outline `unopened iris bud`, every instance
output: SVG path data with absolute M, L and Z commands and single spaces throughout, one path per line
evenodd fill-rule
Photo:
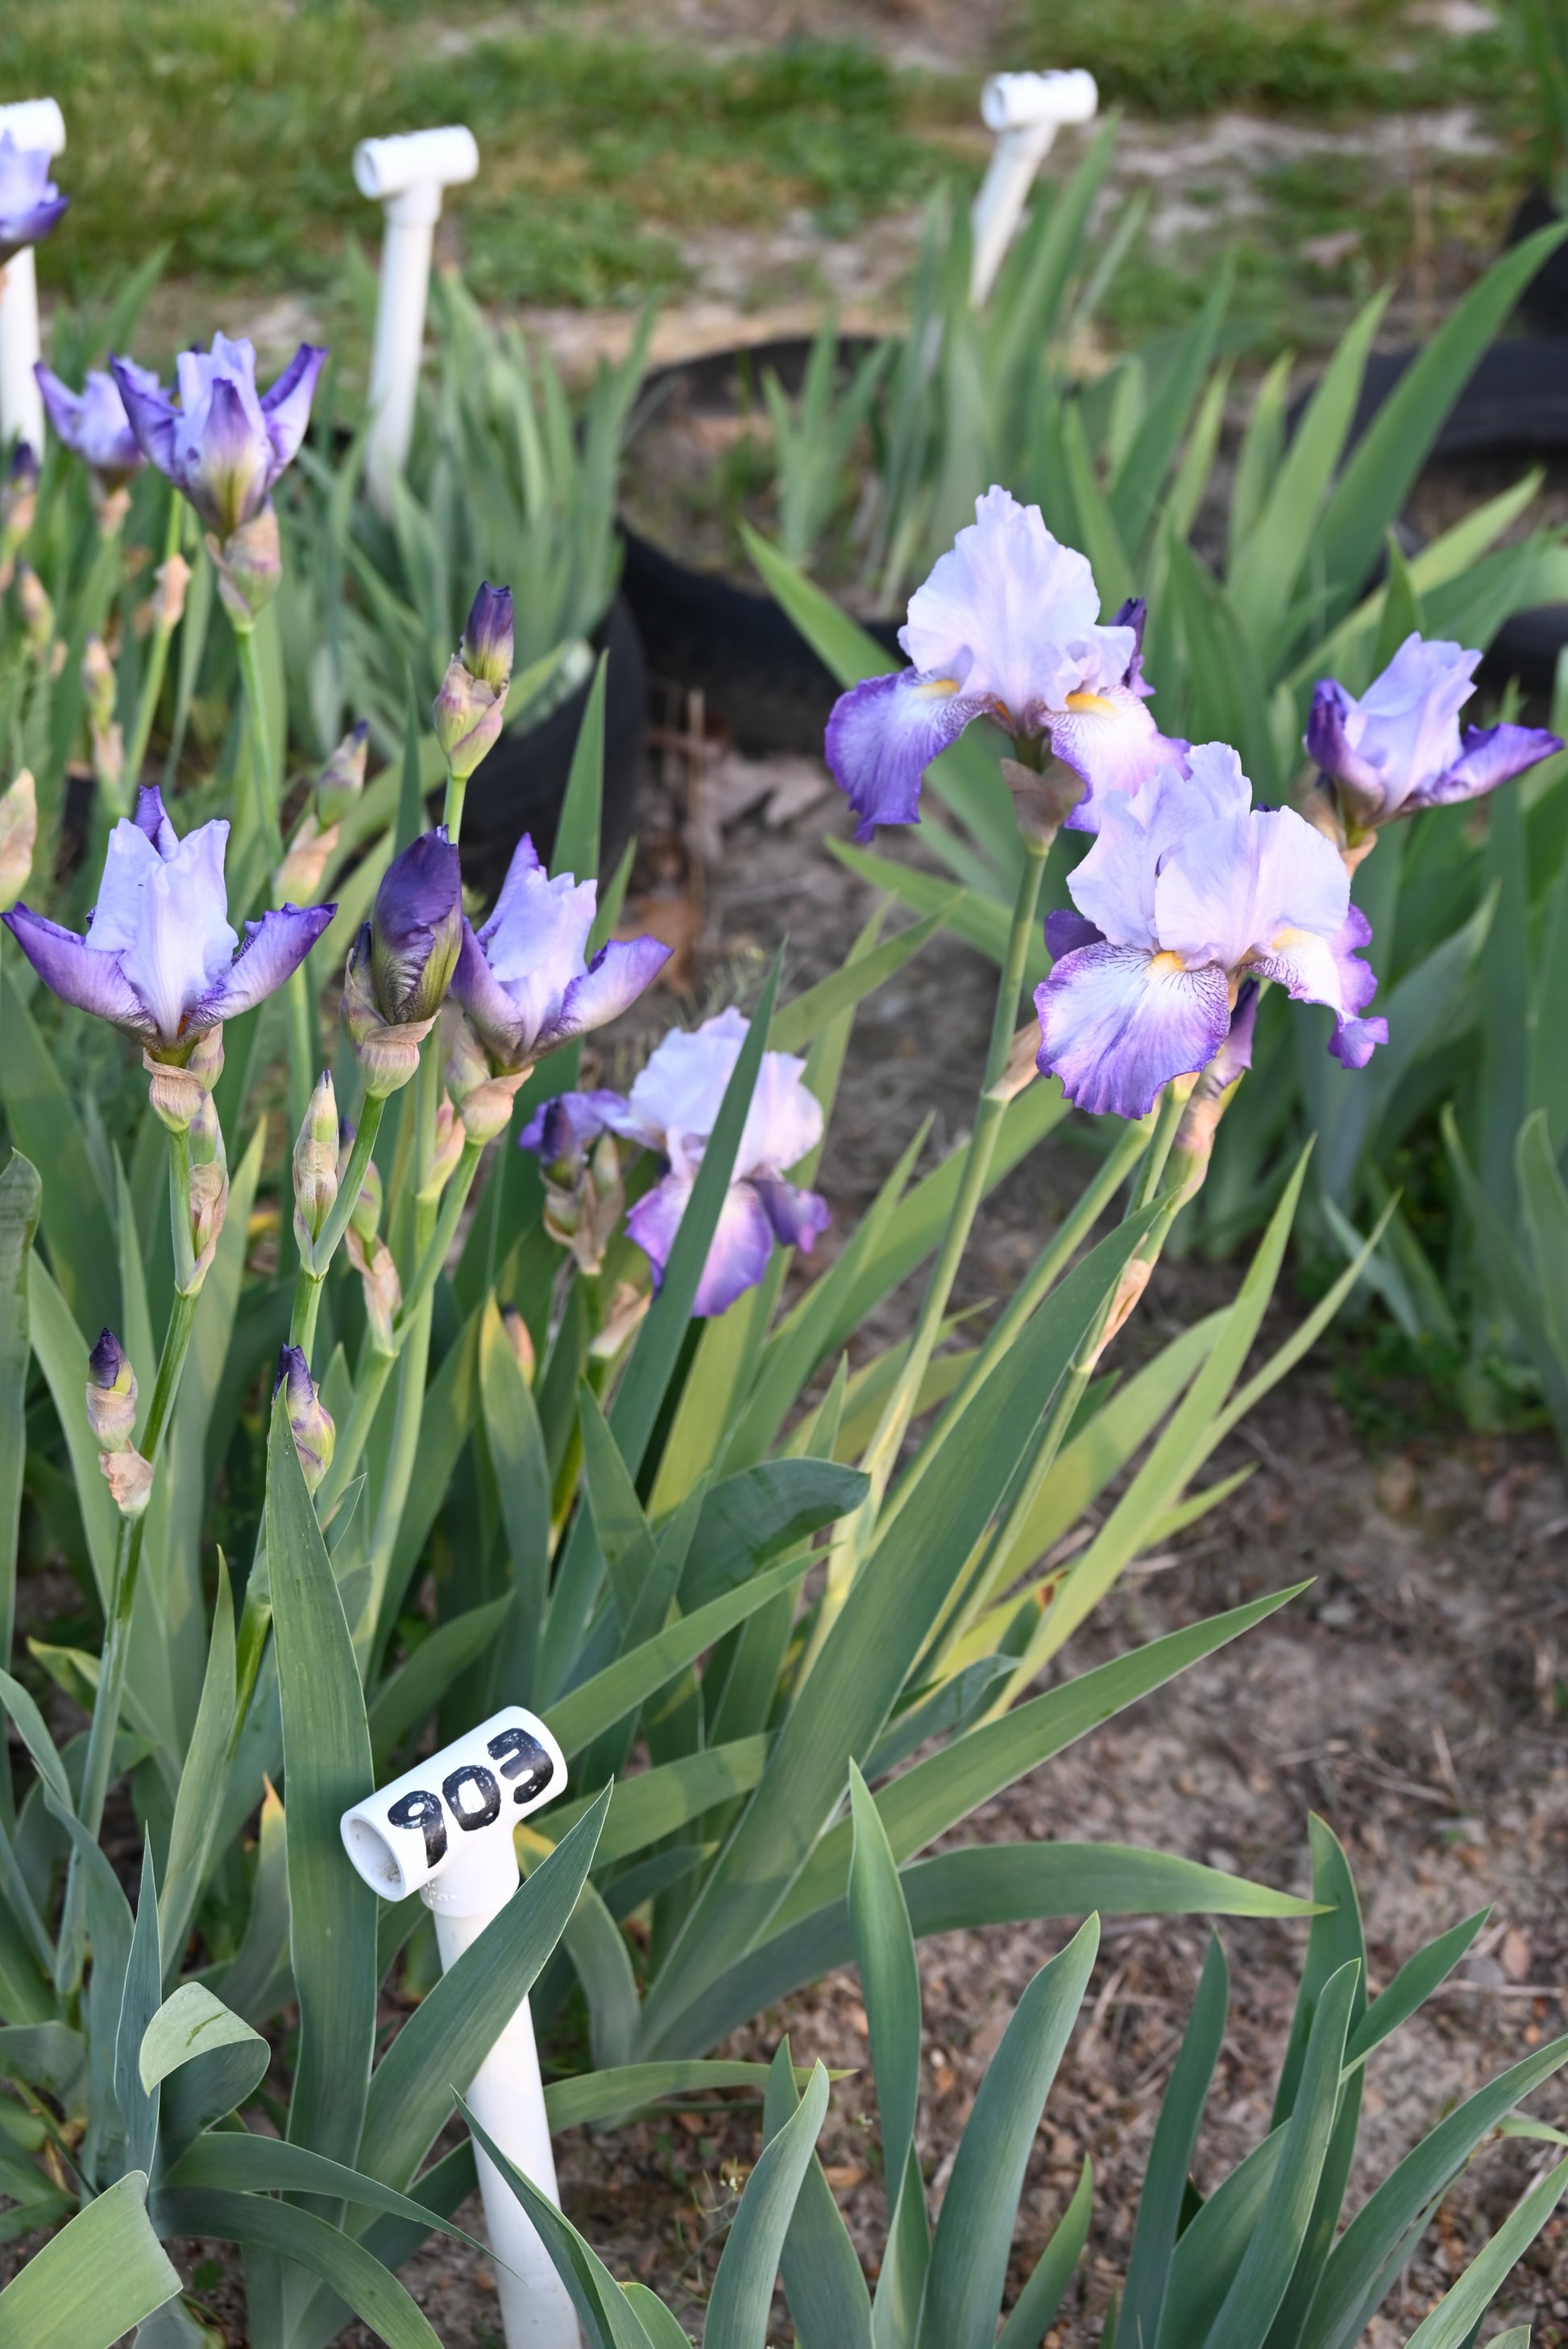
M 284 856 L 273 874 L 273 901 L 279 905 L 308 905 L 317 898 L 323 886 L 327 863 L 338 842 L 339 833 L 336 824 L 322 827 L 314 810 L 307 809 L 302 816 Z
M 38 460 L 29 443 L 20 440 L 0 486 L 0 594 L 9 586 L 15 574 L 16 554 L 30 533 L 35 519 L 39 475 Z
M 339 1185 L 337 1144 L 338 1122 L 335 1090 L 330 1071 L 324 1071 L 315 1088 L 293 1152 L 293 1171 L 295 1237 L 304 1256 L 319 1236 L 336 1200 Z
M 107 729 L 113 722 L 117 685 L 115 671 L 107 648 L 100 636 L 90 634 L 84 647 L 81 667 L 81 681 L 85 709 L 90 724 L 95 730 Z
M 450 775 L 460 782 L 469 778 L 498 739 L 503 724 L 513 656 L 512 603 L 510 588 L 492 588 L 487 583 L 480 587 L 469 616 L 460 649 L 449 664 L 431 714 Z
M 448 1087 L 469 1141 L 482 1145 L 503 1133 L 509 1123 L 516 1093 L 531 1071 L 530 1066 L 492 1075 L 489 1057 L 467 1020 L 459 1018 L 454 1028 L 445 1072 Z
M 242 631 L 253 626 L 263 609 L 276 594 L 282 576 L 281 538 L 275 509 L 269 501 L 259 512 L 222 542 L 211 532 L 205 541 L 217 574 L 220 595 L 233 624 Z
M 150 1078 L 150 1102 L 155 1112 L 170 1132 L 190 1131 L 208 1102 L 224 1066 L 222 1025 L 204 1030 L 181 1063 L 159 1059 L 144 1048 L 142 1064 Z
M 443 1094 L 438 1107 L 432 1154 L 417 1196 L 423 1202 L 429 1203 L 438 1198 L 456 1167 L 465 1143 L 465 1130 L 450 1099 Z
M 517 1305 L 509 1303 L 500 1308 L 502 1330 L 525 1381 L 531 1386 L 536 1372 L 536 1354 L 533 1341 L 525 1319 Z
M 129 1361 L 114 1333 L 105 1327 L 88 1359 L 86 1406 L 89 1428 L 99 1446 L 98 1463 L 119 1512 L 129 1518 L 141 1516 L 150 1497 L 153 1473 L 151 1464 L 137 1449 L 133 1441 L 137 1412 L 137 1384 Z
M 86 1391 L 87 1416 L 91 1433 L 102 1450 L 120 1452 L 131 1443 L 135 1430 L 138 1399 L 137 1382 L 129 1358 L 112 1330 L 105 1326 L 88 1358 L 88 1380 Z
M 172 632 L 183 616 L 187 591 L 191 574 L 191 565 L 180 553 L 174 553 L 158 566 L 153 574 L 157 590 L 152 605 L 153 624 L 166 634 Z
M 511 681 L 514 654 L 513 600 L 509 586 L 494 587 L 485 581 L 478 590 L 465 625 L 459 656 L 472 678 L 503 694 Z
M 193 1262 L 191 1278 L 181 1293 L 189 1296 L 198 1294 L 212 1262 L 226 1216 L 230 1189 L 227 1171 L 221 1156 L 191 1166 L 190 1184 L 190 1205 Z
M 360 795 L 365 783 L 369 723 L 362 719 L 344 736 L 321 770 L 315 791 L 316 812 L 323 825 L 335 823 Z
M 285 1345 L 280 1349 L 273 1393 L 284 1388 L 289 1423 L 307 1489 L 314 1494 L 330 1467 L 335 1439 L 335 1423 L 320 1399 L 302 1348 Z
M 363 926 L 349 954 L 342 1013 L 368 1092 L 385 1097 L 407 1083 L 417 1067 L 418 1049 L 446 994 L 460 946 L 462 919 L 458 852 L 441 826 L 414 841 L 388 867 L 378 890 L 369 922 Z
M 8 911 L 16 902 L 27 883 L 31 872 L 37 831 L 36 793 L 32 771 L 23 768 L 0 797 L 0 912 Z
M 345 1240 L 349 1261 L 361 1277 L 363 1296 L 370 1338 L 376 1350 L 386 1356 L 395 1353 L 394 1320 L 401 1302 L 401 1288 L 396 1264 L 387 1245 L 373 1234 L 363 1237 L 351 1222 Z
M 27 647 L 35 657 L 40 658 L 47 653 L 53 638 L 55 619 L 54 605 L 36 571 L 24 562 L 16 566 L 15 576 L 17 600 Z

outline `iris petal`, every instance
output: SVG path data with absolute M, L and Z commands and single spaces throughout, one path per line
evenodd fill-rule
M 1068 1097 L 1085 1111 L 1138 1118 L 1147 1115 L 1162 1086 L 1173 1077 L 1202 1070 L 1225 1041 L 1231 1018 L 1226 975 L 1214 966 L 1189 971 L 1175 956 L 1108 945 L 1084 947 L 1063 957 L 1035 993 L 1042 1036 L 1039 1068 L 1058 1077 Z

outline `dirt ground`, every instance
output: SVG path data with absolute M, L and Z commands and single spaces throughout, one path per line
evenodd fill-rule
M 1312 1577 L 1311 1591 L 1244 1640 L 1045 1766 L 980 1812 L 952 1840 L 1099 1839 L 1150 1845 L 1305 1891 L 1307 1812 L 1316 1809 L 1345 1842 L 1362 1889 L 1375 1988 L 1421 1942 L 1484 1905 L 1491 1916 L 1455 1981 L 1372 2061 L 1354 2200 L 1457 2100 L 1568 2023 L 1568 1755 L 1561 1723 L 1568 1599 L 1568 1483 L 1546 1439 L 1472 1440 L 1458 1430 L 1374 1457 L 1358 1444 L 1324 1360 L 1314 1357 L 1238 1431 L 1209 1473 L 1254 1466 L 1252 1481 L 1149 1571 L 1128 1578 L 1068 1651 L 1069 1673 L 1267 1589 Z M 1207 1941 L 1202 1920 L 1109 1920 L 1091 1990 L 1029 2161 L 1011 2289 L 1040 2251 L 1089 2155 L 1097 2198 L 1088 2258 L 1048 2348 L 1092 2343 L 1125 2263 L 1142 2165 Z M 705 833 L 710 850 L 687 972 L 698 1003 L 722 997 L 786 936 L 792 988 L 833 968 L 870 907 L 866 891 L 824 851 L 823 834 L 846 832 L 841 802 L 805 761 L 726 766 L 710 798 L 746 812 Z M 667 2296 L 695 2337 L 737 2187 L 760 2147 L 755 2106 L 570 2133 L 557 2145 L 566 2209 L 618 2274 L 640 2276 Z M 986 1032 L 993 975 L 966 949 L 937 943 L 861 1012 L 821 1178 L 847 1230 L 921 1113 L 934 1112 L 934 1152 L 964 1132 Z M 937 2199 L 977 2085 L 1018 1995 L 1071 1929 L 1057 1922 L 942 1935 L 921 1945 L 926 2054 L 919 2149 Z M 1196 2168 L 1208 2189 L 1264 2131 L 1306 1929 L 1224 1920 L 1233 2012 Z M 1485 2146 L 1373 2328 L 1378 2349 L 1404 2339 L 1541 2165 L 1542 2147 Z M 1005 1296 L 1077 1187 L 1083 1162 L 1058 1142 L 1014 1172 L 986 1208 L 962 1283 L 962 1301 Z M 737 2033 L 724 2053 L 767 2059 L 787 2028 L 798 2059 L 861 2066 L 869 2052 L 856 1976 L 846 1971 Z M 880 2255 L 885 2215 L 868 2081 L 836 2087 L 820 2151 L 869 2272 Z M 492 2279 L 470 2256 L 445 2244 L 422 2252 L 405 2274 L 449 2349 L 491 2349 L 500 2337 Z M 1537 2349 L 1568 2341 L 1568 2223 L 1559 2217 L 1521 2269 L 1487 2324 L 1533 2322 Z M 1236 1268 L 1164 1265 L 1123 1345 L 1133 1361 L 1233 1292 Z M 1568 2124 L 1568 2087 L 1559 2081 L 1531 2100 L 1542 2118 Z M 866 1342 L 880 1346 L 913 1310 L 908 1296 L 886 1308 Z M 645 839 L 671 816 L 655 792 L 645 810 Z M 1288 1294 L 1271 1318 L 1275 1339 L 1302 1309 Z M 668 1002 L 644 1009 L 647 1032 L 667 1024 Z M 780 2298 L 774 2339 L 792 2338 Z

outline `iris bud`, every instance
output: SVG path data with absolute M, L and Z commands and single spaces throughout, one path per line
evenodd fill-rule
M 177 553 L 168 557 L 153 573 L 157 591 L 153 600 L 153 623 L 165 633 L 171 633 L 183 616 L 187 590 L 191 574 L 191 566 L 182 555 Z
M 16 554 L 30 533 L 35 519 L 39 474 L 38 460 L 30 445 L 25 440 L 19 442 L 4 480 L 0 481 L 0 593 L 8 587 L 15 574 Z
M 449 663 L 432 712 L 433 723 L 451 775 L 460 782 L 469 779 L 497 740 L 503 724 L 513 657 L 512 603 L 510 588 L 494 588 L 482 585 L 471 606 L 459 651 Z
M 502 1330 L 526 1384 L 532 1385 L 536 1370 L 536 1353 L 526 1319 L 516 1305 L 509 1303 L 500 1308 Z
M 206 543 L 217 574 L 220 595 L 233 624 L 242 631 L 251 628 L 281 584 L 282 567 L 280 531 L 275 510 L 269 500 L 260 512 L 222 542 L 210 532 Z
M 446 1070 L 447 1085 L 469 1141 L 482 1145 L 504 1132 L 510 1121 L 515 1095 L 531 1071 L 531 1064 L 492 1076 L 488 1057 L 466 1019 L 460 1019 L 454 1029 Z
M 383 877 L 369 921 L 363 926 L 350 952 L 343 999 L 343 1016 L 368 1092 L 384 1098 L 407 1082 L 418 1064 L 418 1050 L 446 993 L 460 947 L 462 918 L 458 853 L 441 826 L 416 840 L 393 862 Z
M 336 823 L 358 797 L 364 787 L 367 755 L 368 721 L 361 719 L 345 735 L 324 765 L 317 781 L 315 795 L 316 812 L 323 826 Z
M 438 1107 L 432 1155 L 417 1195 L 422 1201 L 428 1204 L 438 1200 L 457 1165 L 466 1139 L 464 1127 L 449 1098 L 443 1094 Z
M 16 566 L 15 577 L 17 599 L 27 647 L 36 658 L 42 658 L 47 652 L 53 638 L 55 620 L 54 605 L 36 571 L 24 562 Z
M 88 1358 L 88 1381 L 86 1391 L 87 1415 L 92 1434 L 102 1449 L 110 1452 L 123 1451 L 133 1440 L 139 1392 L 130 1362 L 112 1330 L 105 1326 Z
M 352 1221 L 346 1236 L 346 1249 L 351 1263 L 361 1277 L 364 1303 L 372 1343 L 379 1353 L 389 1356 L 395 1351 L 393 1324 L 401 1301 L 401 1287 L 395 1261 L 387 1244 L 373 1234 L 363 1236 Z
M 119 1514 L 129 1518 L 142 1515 L 151 1495 L 152 1464 L 136 1449 L 133 1439 L 137 1410 L 137 1383 L 129 1360 L 113 1332 L 105 1327 L 88 1359 L 88 1381 L 85 1392 L 88 1425 L 99 1446 L 98 1463 Z
M 338 1123 L 335 1090 L 330 1071 L 324 1071 L 315 1088 L 293 1152 L 293 1171 L 295 1237 L 304 1257 L 322 1231 L 336 1198 L 339 1183 L 337 1143 Z
M 28 769 L 21 769 L 0 798 L 0 912 L 7 911 L 15 904 L 27 883 L 32 867 L 37 831 L 36 795 L 34 777 Z
M 335 1439 L 335 1423 L 321 1400 L 302 1349 L 286 1345 L 280 1349 L 273 1393 L 284 1389 L 287 1415 L 307 1489 L 314 1494 L 330 1467 Z

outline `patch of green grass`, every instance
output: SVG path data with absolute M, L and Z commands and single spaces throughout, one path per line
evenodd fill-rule
M 1026 0 L 1015 25 L 1020 64 L 1085 66 L 1096 75 L 1102 103 L 1121 103 L 1140 116 L 1190 119 L 1233 109 L 1317 119 L 1499 99 L 1518 81 L 1522 63 L 1511 34 L 1502 27 L 1460 39 L 1408 21 L 1403 0 Z
M 345 230 L 375 236 L 379 225 L 350 178 L 351 148 L 359 137 L 460 119 L 474 128 L 484 160 L 479 181 L 451 196 L 477 290 L 492 299 L 596 303 L 664 289 L 682 280 L 678 236 L 711 224 L 761 225 L 804 209 L 830 233 L 919 196 L 934 177 L 933 131 L 972 114 L 974 92 L 895 71 L 864 48 L 802 39 L 752 55 L 710 57 L 695 48 L 548 30 L 469 38 L 460 24 L 356 0 L 311 9 L 272 0 L 54 0 L 48 8 L 8 11 L 0 36 L 0 88 L 54 91 L 67 110 L 71 140 L 58 174 L 74 204 L 67 224 L 40 255 L 46 281 L 87 294 L 164 242 L 176 276 L 316 288 L 338 276 Z

